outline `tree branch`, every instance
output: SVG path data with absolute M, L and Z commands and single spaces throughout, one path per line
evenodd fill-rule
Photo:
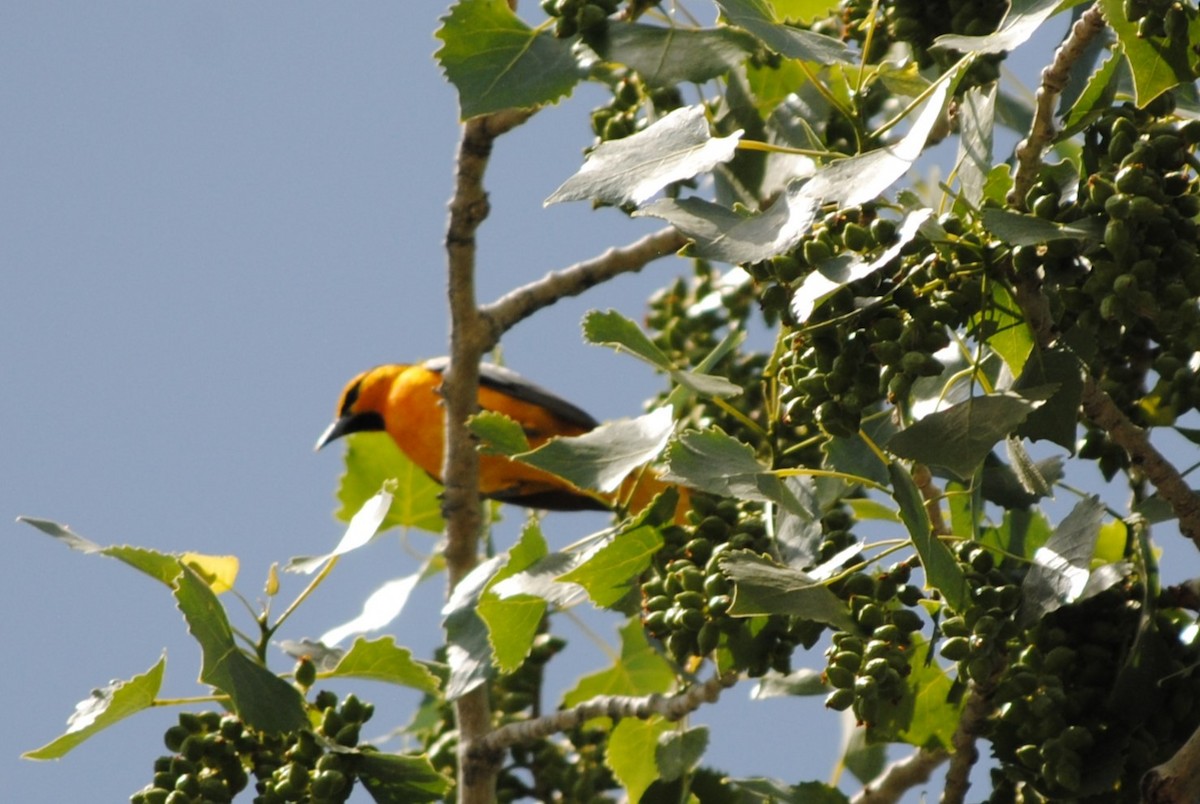
M 970 785 L 969 774 L 978 758 L 976 741 L 985 720 L 991 709 L 991 685 L 983 686 L 972 680 L 969 684 L 965 706 L 951 741 L 953 752 L 950 756 L 950 762 L 941 799 L 942 804 L 962 804 Z
M 948 758 L 949 754 L 943 750 L 918 749 L 908 756 L 894 762 L 887 766 L 881 774 L 851 799 L 851 804 L 896 804 L 908 790 L 927 781 L 934 770 Z
M 734 685 L 740 677 L 736 672 L 714 676 L 704 683 L 694 685 L 683 692 L 673 695 L 624 696 L 608 695 L 597 696 L 579 705 L 544 716 L 503 726 L 468 744 L 465 751 L 470 755 L 493 756 L 514 745 L 531 742 L 572 729 L 586 721 L 598 717 L 609 717 L 615 719 L 630 717 L 645 719 L 658 715 L 670 721 L 678 720 L 699 708 L 702 704 L 715 702 L 723 690 Z
M 1179 471 L 1150 441 L 1147 432 L 1130 421 L 1106 392 L 1102 390 L 1089 372 L 1085 375 L 1080 407 L 1088 420 L 1108 433 L 1109 437 L 1129 455 L 1131 461 L 1141 469 L 1178 518 L 1181 532 L 1200 549 L 1200 497 L 1190 487 Z M 1047 301 L 1035 276 L 1019 276 L 1016 283 L 1016 301 L 1038 344 L 1043 348 L 1054 345 L 1059 335 L 1050 314 Z
M 1200 729 L 1190 738 L 1172 757 L 1165 762 L 1150 769 L 1143 777 L 1141 784 L 1142 801 L 1148 804 L 1181 804 L 1194 802 L 1200 799 Z
M 476 412 L 480 362 L 486 348 L 487 327 L 477 308 L 475 290 L 475 234 L 490 210 L 483 179 L 495 138 L 525 121 L 533 112 L 520 110 L 476 117 L 464 123 L 456 161 L 455 183 L 446 238 L 448 261 L 448 291 L 451 316 L 451 360 L 442 382 L 445 399 L 445 450 L 442 475 L 445 481 L 443 512 L 446 520 L 448 592 L 476 565 L 482 516 L 478 485 L 479 470 L 478 455 L 465 423 L 468 417 Z M 494 780 L 499 767 L 497 759 L 478 756 L 468 758 L 461 747 L 491 729 L 491 710 L 486 685 L 481 685 L 454 702 L 460 742 L 458 790 L 459 801 L 483 804 L 494 799 Z
M 1007 196 L 1008 205 L 1018 209 L 1024 209 L 1026 195 L 1035 182 L 1042 163 L 1042 154 L 1056 133 L 1054 121 L 1055 106 L 1070 77 L 1072 69 L 1093 38 L 1103 30 L 1106 24 L 1099 3 L 1094 3 L 1073 25 L 1068 36 L 1056 51 L 1051 64 L 1044 68 L 1041 74 L 1041 83 L 1035 95 L 1035 108 L 1030 133 L 1016 148 L 1016 169 L 1013 188 Z
M 596 257 L 548 274 L 542 278 L 509 292 L 494 302 L 480 307 L 480 314 L 487 320 L 493 347 L 503 333 L 525 318 L 565 297 L 578 295 L 592 287 L 621 274 L 637 272 L 654 260 L 677 251 L 687 243 L 687 238 L 670 226 L 644 237 L 624 247 L 613 247 Z

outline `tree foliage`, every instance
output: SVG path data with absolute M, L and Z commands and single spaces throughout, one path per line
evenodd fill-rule
M 358 782 L 378 801 L 516 800 L 844 801 L 838 788 L 806 779 L 729 779 L 707 763 L 708 734 L 681 721 L 747 676 L 766 695 L 822 695 L 828 709 L 850 712 L 860 733 L 842 760 L 869 789 L 859 800 L 893 800 L 944 764 L 943 799 L 960 802 L 979 753 L 991 753 L 990 800 L 1138 800 L 1143 779 L 1156 800 L 1192 800 L 1183 745 L 1200 724 L 1194 588 L 1160 583 L 1159 552 L 1189 547 L 1152 541 L 1151 525 L 1200 543 L 1200 505 L 1180 467 L 1157 449 L 1152 434 L 1174 430 L 1194 444 L 1200 351 L 1200 122 L 1194 82 L 1200 69 L 1200 14 L 1188 0 L 1064 3 L 1053 0 L 716 0 L 712 25 L 644 0 L 549 0 L 520 14 L 503 0 L 458 0 L 441 21 L 437 59 L 459 97 L 465 129 L 451 219 L 450 287 L 456 345 L 447 379 L 447 478 L 469 478 L 476 443 L 606 493 L 647 462 L 674 486 L 642 511 L 616 511 L 612 528 L 553 552 L 532 518 L 514 547 L 481 561 L 479 496 L 451 482 L 440 511 L 436 488 L 378 433 L 352 436 L 339 498 L 348 536 L 330 555 L 292 562 L 318 582 L 381 527 L 418 527 L 448 534 L 445 554 L 371 596 L 360 619 L 289 650 L 296 662 L 289 680 L 267 669 L 267 644 L 308 590 L 277 618 L 262 608 L 254 637 L 234 630 L 217 595 L 233 582 L 227 565 L 208 557 L 95 545 L 48 521 L 30 522 L 76 549 L 122 559 L 168 586 L 203 652 L 202 678 L 229 714 L 183 715 L 138 802 L 221 801 L 255 785 L 258 801 L 342 801 Z M 667 385 L 645 415 L 529 451 L 522 434 L 500 415 L 467 416 L 474 403 L 472 365 L 515 322 L 549 303 L 676 251 L 691 269 L 650 298 L 643 327 L 613 311 L 588 314 L 584 338 L 644 360 L 663 373 Z M 595 146 L 545 203 L 584 201 L 667 222 L 668 229 L 478 306 L 469 281 L 487 151 L 507 130 L 552 107 L 584 80 L 606 87 L 612 98 L 591 113 Z M 560 701 L 544 701 L 544 668 L 569 646 L 554 632 L 558 614 L 582 604 L 623 616 L 618 660 L 579 681 Z M 416 750 L 390 755 L 359 742 L 371 705 L 313 690 L 318 678 L 365 677 L 417 688 L 427 697 L 405 731 Z M 417 581 L 447 572 L 446 642 L 436 661 L 419 661 L 391 638 L 332 645 L 394 618 Z M 54 758 L 114 721 L 155 703 L 163 660 L 144 675 L 108 686 L 80 705 L 67 734 L 28 756 Z M 1007 53 L 1069 15 L 1068 33 L 1045 67 L 1033 106 L 1022 104 L 1000 72 Z M 1071 480 L 1089 463 L 1130 489 L 1124 503 L 1077 492 Z M 955 152 L 946 182 L 921 181 L 925 155 Z M 908 745 L 908 757 L 884 768 L 878 746 Z M 1062 517 L 1043 506 L 1051 495 L 1079 499 Z M 1011 154 L 996 151 L 1006 128 L 1021 139 Z M 793 670 L 805 650 L 823 670 Z

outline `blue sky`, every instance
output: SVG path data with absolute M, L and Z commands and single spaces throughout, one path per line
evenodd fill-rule
M 57 736 L 76 702 L 107 681 L 143 672 L 168 650 L 166 696 L 197 695 L 198 655 L 165 589 L 113 560 L 75 553 L 11 519 L 20 514 L 56 519 L 101 544 L 129 543 L 161 550 L 236 554 L 243 560 L 239 589 L 254 600 L 271 562 L 327 551 L 342 534 L 332 515 L 341 449 L 311 452 L 346 379 L 370 365 L 442 355 L 447 335 L 442 242 L 457 130 L 455 97 L 431 58 L 441 3 L 46 3 L 9 3 L 0 15 L 0 296 L 6 304 L 0 319 L 0 409 L 8 426 L 0 496 L 9 561 L 0 595 L 8 657 L 2 672 L 8 702 L 0 739 L 0 780 L 13 801 L 118 802 L 147 782 L 174 710 L 146 712 L 91 740 L 58 763 L 30 763 L 16 756 Z M 604 99 L 586 87 L 560 107 L 546 110 L 498 145 L 488 180 L 494 212 L 480 234 L 479 296 L 484 302 L 521 283 L 639 236 L 658 225 L 575 203 L 543 209 L 541 201 L 578 167 L 591 138 L 586 112 Z M 690 268 L 683 260 L 666 260 L 540 313 L 504 337 L 507 364 L 607 419 L 636 414 L 661 384 L 641 363 L 582 343 L 577 327 L 586 309 L 611 307 L 638 319 L 648 292 Z M 710 761 L 739 775 L 780 774 L 792 780 L 829 777 L 838 722 L 810 699 L 748 703 L 745 683 L 695 719 L 715 724 Z M 390 536 L 348 558 L 280 636 L 314 636 L 354 615 L 369 590 L 416 567 L 411 551 L 430 548 L 429 536 L 413 533 L 406 544 Z M 396 626 L 397 639 L 425 655 L 436 639 L 442 586 L 423 588 Z M 346 685 L 377 705 L 374 736 L 408 718 L 414 698 L 386 686 Z M 605 665 L 604 654 L 576 627 L 561 629 L 579 655 L 556 673 L 558 685 Z M 545 527 L 552 545 L 563 546 L 603 525 L 599 515 L 551 515 Z M 510 511 L 496 538 L 510 542 L 521 515 Z M 611 642 L 615 633 L 604 620 L 592 624 Z M 287 576 L 283 599 L 303 585 Z

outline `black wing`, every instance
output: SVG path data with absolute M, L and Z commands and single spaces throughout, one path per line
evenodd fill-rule
M 485 363 L 480 365 L 480 381 L 481 385 L 506 394 L 516 399 L 545 408 L 555 416 L 582 429 L 592 430 L 600 423 L 585 411 L 555 394 L 527 380 L 512 370 L 492 364 Z M 429 370 L 439 373 L 444 372 L 450 360 L 446 356 L 428 360 L 422 365 Z

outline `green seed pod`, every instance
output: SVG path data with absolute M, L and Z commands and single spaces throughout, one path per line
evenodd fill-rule
M 855 252 L 861 252 L 871 248 L 874 244 L 870 231 L 866 228 L 858 224 L 852 223 L 848 223 L 844 228 L 842 232 L 842 238 L 845 248 Z
M 835 665 L 826 668 L 825 674 L 827 680 L 830 685 L 838 689 L 850 689 L 854 686 L 855 680 L 855 673 L 845 668 Z
M 707 603 L 709 614 L 714 617 L 722 615 L 726 613 L 732 604 L 732 596 L 725 594 L 723 595 L 717 595 L 709 598 Z
M 855 692 L 851 689 L 841 689 L 839 688 L 830 693 L 825 700 L 825 706 L 830 709 L 838 711 L 844 711 L 849 708 L 854 703 L 855 697 Z
M 677 606 L 684 609 L 702 609 L 705 603 L 705 599 L 701 592 L 697 591 L 682 591 L 675 596 L 674 601 Z
M 862 657 L 861 653 L 844 650 L 840 650 L 832 656 L 831 664 L 847 670 L 855 674 L 859 669 L 862 663 Z
M 706 656 L 718 647 L 720 635 L 720 628 L 715 624 L 711 622 L 705 622 L 698 631 L 697 636 L 697 643 L 698 655 Z
M 833 254 L 831 247 L 826 243 L 819 239 L 810 239 L 805 242 L 803 246 L 803 255 L 806 262 L 810 265 L 815 266 L 831 258 Z

